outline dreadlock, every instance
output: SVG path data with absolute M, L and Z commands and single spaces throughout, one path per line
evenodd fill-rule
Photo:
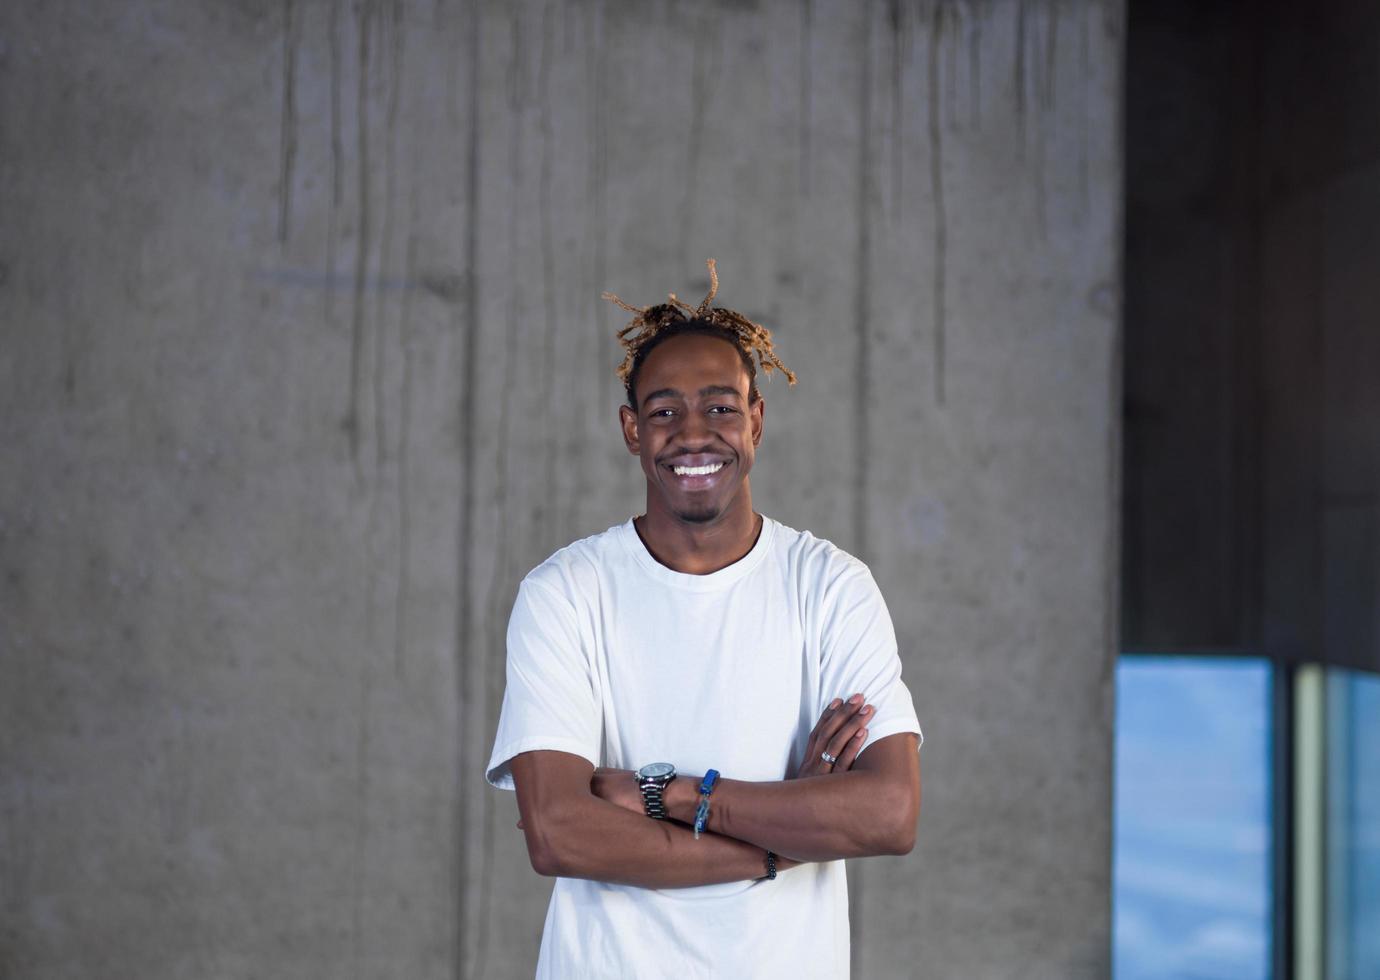
M 672 337 L 687 334 L 699 334 L 718 337 L 731 343 L 737 350 L 747 370 L 750 381 L 749 401 L 761 398 L 756 383 L 757 365 L 768 375 L 774 370 L 780 370 L 791 386 L 796 383 L 796 375 L 786 367 L 775 353 L 770 330 L 735 311 L 710 305 L 717 293 L 718 281 L 714 258 L 706 260 L 710 276 L 709 292 L 697 307 L 692 307 L 672 293 L 668 295 L 668 302 L 640 308 L 630 305 L 611 292 L 602 293 L 603 298 L 634 314 L 634 319 L 616 335 L 626 354 L 616 373 L 625 386 L 630 406 L 636 409 L 635 383 L 640 367 L 653 349 Z

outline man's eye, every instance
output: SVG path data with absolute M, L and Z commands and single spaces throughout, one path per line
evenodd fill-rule
M 663 408 L 663 409 L 654 410 L 649 414 L 654 418 L 668 418 L 675 414 L 673 409 Z
M 731 406 L 721 405 L 719 406 L 713 406 L 709 409 L 709 413 L 728 414 L 737 411 Z

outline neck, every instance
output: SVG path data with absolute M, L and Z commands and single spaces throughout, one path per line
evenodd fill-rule
M 678 572 L 700 575 L 712 573 L 730 565 L 746 556 L 755 544 L 761 529 L 762 518 L 752 510 L 750 496 L 744 492 L 742 506 L 736 506 L 712 522 L 698 523 L 684 521 L 653 506 L 649 500 L 646 514 L 635 519 L 634 526 L 647 549 L 658 562 Z

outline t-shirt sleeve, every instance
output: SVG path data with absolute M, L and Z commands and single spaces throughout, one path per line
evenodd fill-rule
M 573 605 L 553 588 L 529 577 L 520 586 L 509 622 L 507 634 L 506 687 L 493 751 L 486 769 L 486 779 L 497 788 L 514 789 L 510 763 L 520 753 L 537 750 L 558 750 L 581 756 L 597 766 L 600 758 L 601 733 L 599 703 L 595 690 L 594 675 Z
M 893 624 L 884 600 L 868 568 L 855 560 L 840 574 L 829 589 L 822 625 L 821 704 L 817 705 L 816 719 L 834 697 L 846 698 L 860 692 L 874 709 L 865 746 L 890 735 L 911 731 L 924 741 L 910 692 L 901 677 L 901 666 Z

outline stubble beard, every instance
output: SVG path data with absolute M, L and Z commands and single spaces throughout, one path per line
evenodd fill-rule
M 705 524 L 713 522 L 722 512 L 720 508 L 710 506 L 699 510 L 685 511 L 677 511 L 676 515 L 678 519 L 687 523 L 698 524 Z

